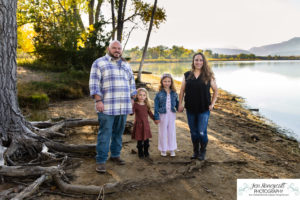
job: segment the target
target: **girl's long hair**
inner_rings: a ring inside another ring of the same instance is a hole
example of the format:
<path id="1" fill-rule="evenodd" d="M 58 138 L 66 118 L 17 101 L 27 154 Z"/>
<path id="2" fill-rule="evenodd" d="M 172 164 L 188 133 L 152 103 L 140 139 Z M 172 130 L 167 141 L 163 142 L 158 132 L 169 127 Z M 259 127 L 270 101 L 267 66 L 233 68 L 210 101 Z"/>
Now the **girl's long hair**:
<path id="1" fill-rule="evenodd" d="M 145 103 L 149 111 L 150 109 L 151 111 L 151 102 L 148 91 L 144 88 L 138 88 L 137 90 L 137 96 L 138 96 L 139 93 L 141 92 L 145 92 L 146 94 L 146 96 Z M 135 102 L 138 102 L 138 97 L 137 97 L 135 99 Z"/>
<path id="2" fill-rule="evenodd" d="M 171 79 L 171 83 L 170 90 L 176 92 L 176 88 L 175 88 L 173 79 L 171 74 L 169 73 L 163 73 L 163 76 L 162 74 L 160 82 L 159 91 L 165 90 L 164 89 L 163 85 L 163 81 L 165 78 L 169 78 Z"/>
<path id="3" fill-rule="evenodd" d="M 204 53 L 199 52 L 199 53 L 194 54 L 192 63 L 191 67 L 192 66 L 191 72 L 188 78 L 186 79 L 190 79 L 194 77 L 195 66 L 194 65 L 194 60 L 196 56 L 201 55 L 203 59 L 203 65 L 200 72 L 200 77 L 205 83 L 206 84 L 212 80 L 215 80 L 214 74 L 207 61 L 207 60 L 203 54 Z"/>

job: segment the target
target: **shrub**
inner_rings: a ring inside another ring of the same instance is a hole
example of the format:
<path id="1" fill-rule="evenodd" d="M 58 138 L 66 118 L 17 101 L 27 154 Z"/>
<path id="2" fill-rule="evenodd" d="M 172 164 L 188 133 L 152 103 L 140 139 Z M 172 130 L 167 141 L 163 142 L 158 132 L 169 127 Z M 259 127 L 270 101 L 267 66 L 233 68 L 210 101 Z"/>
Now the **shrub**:
<path id="1" fill-rule="evenodd" d="M 21 107 L 27 107 L 33 109 L 44 109 L 48 107 L 49 103 L 49 97 L 44 93 L 35 92 L 34 94 L 30 95 L 23 95 L 23 93 L 18 94 L 18 100 Z"/>

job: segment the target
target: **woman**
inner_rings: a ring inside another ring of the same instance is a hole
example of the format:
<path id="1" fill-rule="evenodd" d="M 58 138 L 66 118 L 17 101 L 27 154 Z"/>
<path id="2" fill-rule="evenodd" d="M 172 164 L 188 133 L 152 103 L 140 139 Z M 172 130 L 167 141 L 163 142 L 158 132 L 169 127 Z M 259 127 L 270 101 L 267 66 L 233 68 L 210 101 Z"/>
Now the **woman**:
<path id="1" fill-rule="evenodd" d="M 191 71 L 185 72 L 181 87 L 179 98 L 179 107 L 178 111 L 183 112 L 185 106 L 187 111 L 188 125 L 189 125 L 193 147 L 194 155 L 190 158 L 194 159 L 205 160 L 206 148 L 208 141 L 207 132 L 207 128 L 210 112 L 213 108 L 215 104 L 217 99 L 218 91 L 214 75 L 212 71 L 208 65 L 207 61 L 205 57 L 202 53 L 198 53 L 193 56 L 193 60 L 192 67 Z M 212 99 L 210 93 L 210 87 L 213 91 Z M 183 98 L 184 97 L 185 105 L 183 108 Z"/>

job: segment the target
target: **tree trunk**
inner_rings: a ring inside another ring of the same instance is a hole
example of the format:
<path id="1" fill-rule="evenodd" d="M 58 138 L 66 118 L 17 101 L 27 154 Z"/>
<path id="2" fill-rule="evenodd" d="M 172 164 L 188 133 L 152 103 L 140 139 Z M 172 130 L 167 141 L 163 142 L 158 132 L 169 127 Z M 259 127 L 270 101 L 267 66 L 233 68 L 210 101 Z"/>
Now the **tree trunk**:
<path id="1" fill-rule="evenodd" d="M 1 78 L 0 85 L 0 138 L 1 136 L 0 144 L 2 148 L 8 147 L 11 148 L 6 151 L 12 154 L 16 153 L 19 149 L 17 144 L 23 143 L 27 141 L 30 137 L 34 135 L 31 131 L 31 126 L 24 118 L 20 111 L 19 106 L 17 100 L 17 87 L 16 89 L 17 78 L 16 67 L 17 69 L 16 58 L 17 36 L 16 12 L 17 4 L 17 0 L 5 1 L 7 0 L 0 0 L 0 74 Z M 26 148 L 26 144 L 21 145 Z"/>
<path id="2" fill-rule="evenodd" d="M 89 25 L 90 25 L 94 24 L 94 0 L 89 0 L 88 5 L 89 20 Z"/>
<path id="3" fill-rule="evenodd" d="M 117 28 L 117 40 L 121 42 L 122 40 L 123 24 L 125 23 L 122 21 L 123 13 L 122 15 L 123 7 L 124 0 L 119 0 L 118 13 Z"/>
<path id="4" fill-rule="evenodd" d="M 78 24 L 82 32 L 86 31 L 85 30 L 85 29 L 82 19 L 80 15 L 79 10 L 77 7 L 76 1 L 72 1 L 72 6 L 74 14 L 74 18 L 75 17 Z"/>
<path id="5" fill-rule="evenodd" d="M 103 0 L 98 0 L 97 7 L 96 5 L 95 19 L 95 23 L 99 22 L 100 10 L 101 6 L 103 2 Z"/>
<path id="6" fill-rule="evenodd" d="M 114 0 L 111 0 L 111 4 L 112 18 L 112 40 L 115 40 L 115 17 L 114 4 Z"/>
<path id="7" fill-rule="evenodd" d="M 125 15 L 127 3 L 127 0 L 124 0 L 124 2 L 122 12 L 122 20 L 121 18 L 123 25 L 124 23 Z M 123 27 L 122 28 L 123 30 Z"/>
<path id="8" fill-rule="evenodd" d="M 145 60 L 147 50 L 150 37 L 152 29 L 154 18 L 154 17 L 156 10 L 157 4 L 157 0 L 155 0 L 152 12 L 151 20 L 150 22 L 149 29 L 148 31 L 146 40 L 144 49 L 143 50 L 142 58 L 140 63 L 138 75 L 137 80 L 137 82 L 141 82 L 142 66 L 143 68 L 144 58 Z"/>

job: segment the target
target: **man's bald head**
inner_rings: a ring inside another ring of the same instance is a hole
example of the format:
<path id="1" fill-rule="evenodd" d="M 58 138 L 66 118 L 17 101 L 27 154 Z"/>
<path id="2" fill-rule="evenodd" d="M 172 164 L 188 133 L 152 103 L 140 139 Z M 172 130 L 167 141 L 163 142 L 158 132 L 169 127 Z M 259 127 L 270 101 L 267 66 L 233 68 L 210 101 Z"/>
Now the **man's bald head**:
<path id="1" fill-rule="evenodd" d="M 114 59 L 118 59 L 121 58 L 122 54 L 122 47 L 121 43 L 117 40 L 112 40 L 114 41 L 111 41 L 108 48 L 108 52 L 110 56 Z"/>

